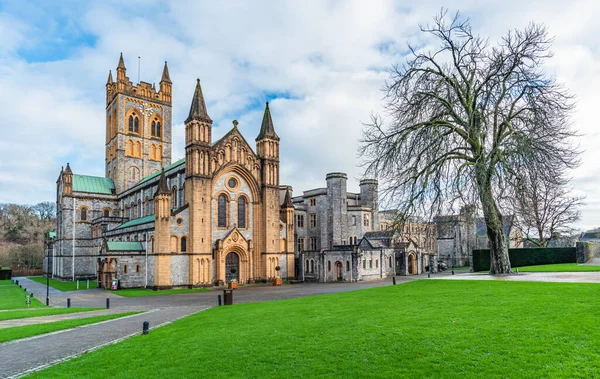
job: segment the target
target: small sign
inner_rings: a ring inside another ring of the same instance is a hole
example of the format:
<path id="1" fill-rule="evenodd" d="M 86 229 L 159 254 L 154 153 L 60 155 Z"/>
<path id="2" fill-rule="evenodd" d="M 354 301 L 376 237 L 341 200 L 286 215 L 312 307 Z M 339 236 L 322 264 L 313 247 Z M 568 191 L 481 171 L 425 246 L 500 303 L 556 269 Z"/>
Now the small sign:
<path id="1" fill-rule="evenodd" d="M 117 290 L 118 288 L 118 281 L 117 279 L 113 279 L 112 282 L 111 289 L 113 290 Z"/>

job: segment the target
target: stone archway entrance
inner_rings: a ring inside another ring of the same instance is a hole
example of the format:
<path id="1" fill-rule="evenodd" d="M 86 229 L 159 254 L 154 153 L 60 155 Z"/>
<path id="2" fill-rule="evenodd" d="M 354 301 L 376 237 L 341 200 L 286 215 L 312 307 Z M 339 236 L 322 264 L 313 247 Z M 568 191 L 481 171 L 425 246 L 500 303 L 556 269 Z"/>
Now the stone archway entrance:
<path id="1" fill-rule="evenodd" d="M 335 279 L 339 281 L 343 281 L 343 266 L 341 262 L 340 261 L 336 261 L 335 264 L 335 269 L 334 274 Z"/>
<path id="2" fill-rule="evenodd" d="M 416 275 L 417 273 L 417 265 L 416 258 L 413 252 L 408 255 L 408 274 L 412 275 Z"/>
<path id="3" fill-rule="evenodd" d="M 231 282 L 232 278 L 233 279 L 239 280 L 240 275 L 239 258 L 238 254 L 234 252 L 231 252 L 227 254 L 226 259 L 226 283 Z M 236 273 L 235 274 L 231 273 L 231 269 L 235 269 Z"/>

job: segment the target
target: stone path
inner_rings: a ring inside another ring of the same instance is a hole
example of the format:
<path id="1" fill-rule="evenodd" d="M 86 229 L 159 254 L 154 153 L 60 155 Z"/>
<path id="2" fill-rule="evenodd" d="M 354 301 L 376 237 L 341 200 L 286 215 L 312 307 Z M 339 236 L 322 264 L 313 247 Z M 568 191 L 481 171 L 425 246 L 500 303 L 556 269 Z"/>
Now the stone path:
<path id="1" fill-rule="evenodd" d="M 505 276 L 495 276 L 484 273 L 462 273 L 454 275 L 432 276 L 432 278 L 446 280 L 481 280 L 504 281 L 518 281 L 541 282 L 559 282 L 582 283 L 600 283 L 600 272 L 528 272 Z"/>
<path id="2" fill-rule="evenodd" d="M 123 313 L 128 311 L 124 309 L 106 309 L 103 310 L 84 312 L 43 316 L 32 316 L 29 318 L 25 318 L 6 320 L 0 321 L 0 329 L 21 326 L 40 324 L 53 322 L 85 318 L 99 316 Z M 46 308 L 40 308 L 37 310 L 42 310 Z"/>

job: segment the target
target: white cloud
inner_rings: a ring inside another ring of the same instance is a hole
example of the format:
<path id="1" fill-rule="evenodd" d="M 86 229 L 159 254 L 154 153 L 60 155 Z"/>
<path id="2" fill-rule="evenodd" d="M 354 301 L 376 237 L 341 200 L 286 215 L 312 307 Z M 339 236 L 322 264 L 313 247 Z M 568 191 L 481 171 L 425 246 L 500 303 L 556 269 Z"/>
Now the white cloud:
<path id="1" fill-rule="evenodd" d="M 205 2 L 108 2 L 53 4 L 56 20 L 45 30 L 22 16 L 28 13 L 53 17 L 32 4 L 26 13 L 0 13 L 0 98 L 4 99 L 5 110 L 1 128 L 0 190 L 2 202 L 34 202 L 52 200 L 55 195 L 55 181 L 61 166 L 69 159 L 76 172 L 102 176 L 104 155 L 104 85 L 109 69 L 115 70 L 119 52 L 124 53 L 130 79 L 137 81 L 137 57 L 141 56 L 141 81 L 159 82 L 164 59 L 168 61 L 174 88 L 173 159 L 183 156 L 183 121 L 187 115 L 196 77 L 200 77 L 210 116 L 215 120 L 214 139 L 219 138 L 231 128 L 231 119 L 238 119 L 240 129 L 251 145 L 258 132 L 266 96 L 281 94 L 270 103 L 276 130 L 281 138 L 281 182 L 293 185 L 296 195 L 311 188 L 324 186 L 326 172 L 343 171 L 348 173 L 350 190 L 358 190 L 356 178 L 360 177 L 357 150 L 363 121 L 368 121 L 371 113 L 381 111 L 381 88 L 386 78 L 385 69 L 400 61 L 408 41 L 419 46 L 428 43 L 418 31 L 418 23 L 428 23 L 443 4 L 426 0 L 419 3 L 384 1 L 325 1 L 277 2 L 267 1 Z M 587 136 L 580 141 L 585 149 L 582 167 L 574 172 L 576 188 L 588 196 L 588 207 L 580 224 L 584 228 L 600 225 L 600 195 L 596 189 L 600 181 L 600 171 L 595 164 L 600 158 L 594 120 L 600 82 L 599 29 L 595 19 L 600 10 L 594 1 L 575 1 L 566 8 L 563 1 L 505 2 L 475 2 L 466 0 L 453 3 L 451 12 L 457 9 L 471 18 L 475 31 L 497 40 L 509 28 L 521 28 L 532 20 L 549 24 L 551 34 L 556 35 L 555 57 L 547 67 L 578 96 L 578 109 L 574 117 L 575 126 Z M 20 51 L 35 49 L 49 39 L 59 46 L 65 29 L 93 36 L 94 42 L 75 47 L 64 45 L 68 55 L 42 62 L 27 62 Z"/>

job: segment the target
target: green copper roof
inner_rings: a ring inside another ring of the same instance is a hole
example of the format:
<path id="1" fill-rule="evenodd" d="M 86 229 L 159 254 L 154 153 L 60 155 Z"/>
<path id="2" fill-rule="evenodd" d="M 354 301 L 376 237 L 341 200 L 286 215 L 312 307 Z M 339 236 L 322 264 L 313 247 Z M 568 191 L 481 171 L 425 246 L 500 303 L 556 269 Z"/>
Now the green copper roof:
<path id="1" fill-rule="evenodd" d="M 171 169 L 181 165 L 185 163 L 185 158 L 183 158 L 169 165 L 164 168 L 165 172 L 167 172 Z M 148 181 L 160 175 L 161 171 L 158 171 L 142 179 L 138 184 L 140 184 Z"/>
<path id="2" fill-rule="evenodd" d="M 112 194 L 115 187 L 113 181 L 109 178 L 90 176 L 83 175 L 73 174 L 72 190 L 75 192 L 84 192 L 91 193 L 108 194 Z"/>
<path id="3" fill-rule="evenodd" d="M 116 241 L 111 241 L 107 242 L 107 250 L 110 251 L 141 251 L 145 250 L 141 242 L 133 241 L 128 242 Z"/>
<path id="4" fill-rule="evenodd" d="M 152 222 L 156 219 L 154 215 L 149 215 L 147 216 L 146 216 L 128 221 L 120 225 L 116 228 L 114 229 L 120 229 L 124 228 L 143 224 L 147 223 Z"/>

